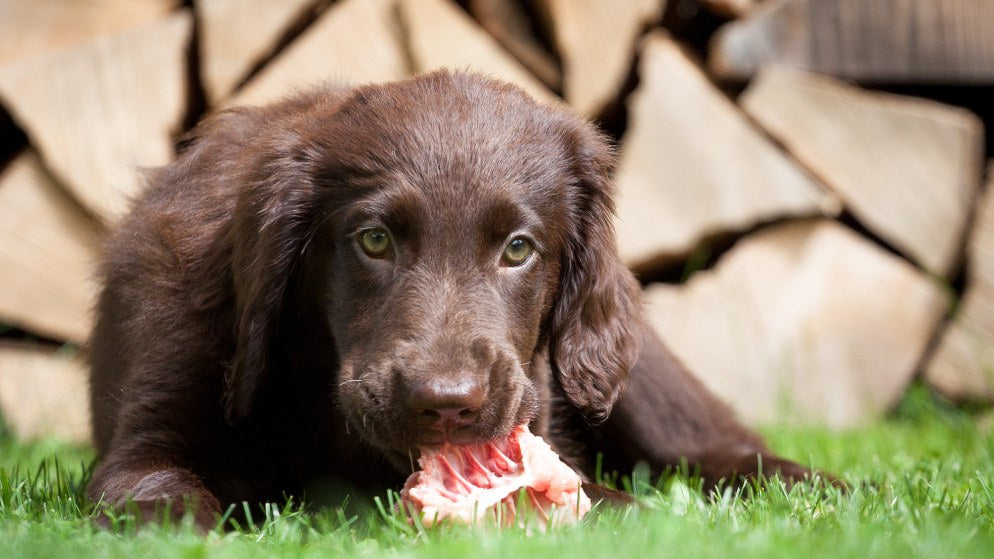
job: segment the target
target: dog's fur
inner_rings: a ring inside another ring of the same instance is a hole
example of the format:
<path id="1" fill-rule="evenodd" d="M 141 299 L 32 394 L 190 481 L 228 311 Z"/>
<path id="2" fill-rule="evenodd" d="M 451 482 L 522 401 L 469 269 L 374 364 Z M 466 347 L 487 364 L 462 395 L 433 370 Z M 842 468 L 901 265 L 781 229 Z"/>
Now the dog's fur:
<path id="1" fill-rule="evenodd" d="M 238 108 L 210 117 L 184 142 L 178 161 L 151 174 L 149 187 L 108 242 L 101 270 L 103 283 L 91 345 L 93 425 L 100 460 L 87 494 L 116 506 L 132 498 L 147 513 L 170 501 L 176 511 L 192 505 L 203 529 L 228 502 L 279 500 L 315 482 L 334 481 L 372 490 L 401 486 L 419 446 L 449 438 L 457 443 L 498 437 L 527 421 L 589 480 L 597 452 L 604 452 L 605 467 L 625 472 L 644 459 L 656 473 L 687 460 L 708 481 L 776 472 L 800 479 L 808 470 L 774 456 L 683 368 L 641 321 L 638 283 L 618 259 L 612 224 L 612 148 L 592 125 L 560 109 L 540 106 L 514 87 L 470 74 L 440 72 L 401 82 L 348 89 L 328 87 L 264 108 Z M 435 413 L 414 402 L 427 390 L 430 396 L 452 397 L 469 418 L 439 427 Z M 390 232 L 391 250 L 371 257 L 359 245 L 359 235 L 373 227 Z M 511 238 L 527 238 L 536 250 L 522 266 L 509 265 L 500 255 Z"/>

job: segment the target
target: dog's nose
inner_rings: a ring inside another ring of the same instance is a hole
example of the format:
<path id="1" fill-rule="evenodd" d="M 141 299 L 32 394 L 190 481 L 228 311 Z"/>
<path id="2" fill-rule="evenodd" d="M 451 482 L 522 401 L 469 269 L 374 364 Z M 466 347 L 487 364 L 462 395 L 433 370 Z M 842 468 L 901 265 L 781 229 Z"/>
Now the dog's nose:
<path id="1" fill-rule="evenodd" d="M 479 381 L 466 379 L 455 381 L 437 381 L 423 384 L 412 390 L 409 399 L 409 406 L 423 427 L 446 432 L 475 423 L 485 399 L 485 389 Z"/>

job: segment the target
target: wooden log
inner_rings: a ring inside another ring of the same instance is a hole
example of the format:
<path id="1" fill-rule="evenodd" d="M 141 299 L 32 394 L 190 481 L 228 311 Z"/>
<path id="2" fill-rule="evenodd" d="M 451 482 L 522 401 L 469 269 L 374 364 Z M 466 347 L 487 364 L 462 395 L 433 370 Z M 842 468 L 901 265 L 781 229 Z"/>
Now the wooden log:
<path id="1" fill-rule="evenodd" d="M 988 182 L 970 238 L 967 260 L 967 287 L 952 324 L 943 334 L 937 349 L 926 369 L 925 378 L 934 387 L 943 394 L 956 401 L 980 401 L 994 404 L 994 161 L 988 166 Z"/>
<path id="2" fill-rule="evenodd" d="M 669 37 L 660 32 L 650 36 L 644 43 L 639 70 L 641 83 L 630 99 L 629 128 L 621 143 L 621 159 L 616 179 L 619 191 L 617 230 L 622 258 L 631 266 L 640 270 L 686 256 L 705 238 L 722 232 L 741 231 L 781 217 L 839 213 L 838 203 L 818 187 L 800 168 L 747 122 L 737 107 L 711 84 L 701 71 Z"/>
<path id="3" fill-rule="evenodd" d="M 518 0 L 469 0 L 467 7 L 473 18 L 529 71 L 551 90 L 556 91 L 562 87 L 562 73 L 557 60 L 533 35 L 532 22 L 522 8 Z"/>
<path id="4" fill-rule="evenodd" d="M 96 291 L 93 279 L 99 232 L 96 222 L 55 183 L 34 152 L 28 151 L 20 155 L 5 168 L 0 176 L 0 266 L 0 321 L 46 337 L 82 343 L 87 337 L 91 322 L 90 311 Z"/>
<path id="5" fill-rule="evenodd" d="M 745 17 L 721 27 L 712 42 L 709 66 L 717 76 L 733 79 L 748 79 L 765 64 L 776 63 L 866 82 L 989 84 L 994 82 L 994 3 L 987 0 L 770 0 L 760 4 Z"/>
<path id="6" fill-rule="evenodd" d="M 610 2 L 599 0 L 541 0 L 538 4 L 543 10 L 552 27 L 554 37 L 562 60 L 564 76 L 563 92 L 567 102 L 579 112 L 589 117 L 595 117 L 619 95 L 630 70 L 638 37 L 648 25 L 661 19 L 666 4 L 665 0 L 614 0 Z"/>
<path id="7" fill-rule="evenodd" d="M 709 271 L 698 272 L 682 286 L 653 285 L 646 291 L 647 315 L 651 324 L 685 364 L 748 423 L 754 425 L 784 422 L 846 427 L 878 419 L 898 401 L 912 377 L 947 307 L 943 291 L 928 276 L 831 220 L 812 220 L 778 225 L 741 240 Z"/>
<path id="8" fill-rule="evenodd" d="M 968 111 L 925 100 L 863 91 L 830 78 L 781 67 L 762 71 L 740 99 L 742 107 L 801 162 L 842 198 L 850 210 L 865 226 L 932 273 L 948 277 L 958 266 L 965 225 L 979 188 L 983 161 L 983 132 L 981 120 Z"/>
<path id="9" fill-rule="evenodd" d="M 415 72 L 425 72 L 441 68 L 468 69 L 485 73 L 520 86 L 537 100 L 544 102 L 558 102 L 559 98 L 548 90 L 542 82 L 529 72 L 451 0 L 400 0 L 399 5 L 402 23 L 405 28 Z"/>
<path id="10" fill-rule="evenodd" d="M 90 1 L 42 0 L 3 0 L 0 4 L 0 66 L 18 59 L 36 56 L 40 53 L 61 49 L 82 43 L 103 35 L 112 34 L 159 19 L 180 4 L 178 0 L 112 0 Z"/>
<path id="11" fill-rule="evenodd" d="M 266 66 L 236 94 L 229 104 L 266 104 L 283 98 L 297 91 L 305 90 L 323 82 L 361 83 L 396 80 L 410 74 L 402 45 L 395 10 L 395 0 L 341 0 L 326 11 L 277 57 Z"/>
<path id="12" fill-rule="evenodd" d="M 229 95 L 259 61 L 270 54 L 284 34 L 322 0 L 286 0 L 279 2 L 264 0 L 198 0 L 195 5 L 201 25 L 200 41 L 201 45 L 201 73 L 209 104 L 214 105 Z"/>
<path id="13" fill-rule="evenodd" d="M 67 441 L 80 443 L 89 441 L 90 426 L 87 378 L 83 360 L 72 350 L 54 350 L 29 344 L 0 342 L 0 413 L 15 435 L 22 440 L 32 440 L 52 437 Z"/>
<path id="14" fill-rule="evenodd" d="M 172 135 L 179 131 L 186 108 L 186 55 L 192 31 L 192 15 L 185 10 L 150 24 L 115 35 L 103 36 L 77 47 L 15 62 L 0 68 L 0 99 L 39 150 L 49 169 L 90 210 L 103 219 L 112 220 L 126 209 L 127 199 L 139 190 L 138 167 L 163 165 L 172 158 Z"/>

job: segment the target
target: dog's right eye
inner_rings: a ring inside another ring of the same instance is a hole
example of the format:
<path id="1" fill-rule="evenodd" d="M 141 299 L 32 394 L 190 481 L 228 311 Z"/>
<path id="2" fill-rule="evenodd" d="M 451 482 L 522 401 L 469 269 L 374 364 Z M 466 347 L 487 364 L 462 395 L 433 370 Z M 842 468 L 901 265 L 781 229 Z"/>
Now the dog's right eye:
<path id="1" fill-rule="evenodd" d="M 377 258 L 382 257 L 390 250 L 391 244 L 390 237 L 387 231 L 381 228 L 374 228 L 363 231 L 360 235 L 359 242 L 363 250 L 368 256 Z"/>

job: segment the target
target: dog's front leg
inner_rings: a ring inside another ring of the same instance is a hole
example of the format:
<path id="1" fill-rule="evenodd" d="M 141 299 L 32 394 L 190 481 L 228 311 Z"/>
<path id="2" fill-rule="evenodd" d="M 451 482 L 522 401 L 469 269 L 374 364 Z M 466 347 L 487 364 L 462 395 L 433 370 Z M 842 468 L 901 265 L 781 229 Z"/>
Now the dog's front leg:
<path id="1" fill-rule="evenodd" d="M 191 469 L 174 464 L 168 457 L 155 458 L 151 454 L 122 445 L 111 450 L 96 469 L 87 489 L 88 498 L 109 508 L 101 511 L 97 519 L 98 524 L 109 528 L 111 524 L 111 514 L 134 513 L 139 523 L 178 521 L 188 514 L 192 517 L 196 529 L 204 534 L 216 526 L 221 511 L 218 500 L 204 485 L 201 479 Z"/>

